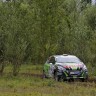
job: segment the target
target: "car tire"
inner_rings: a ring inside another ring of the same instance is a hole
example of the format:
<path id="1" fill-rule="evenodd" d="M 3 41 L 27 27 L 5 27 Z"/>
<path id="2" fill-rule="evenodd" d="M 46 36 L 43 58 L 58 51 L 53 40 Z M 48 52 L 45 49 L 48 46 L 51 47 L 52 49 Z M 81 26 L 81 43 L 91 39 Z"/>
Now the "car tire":
<path id="1" fill-rule="evenodd" d="M 85 79 L 83 78 L 82 77 L 81 82 L 85 82 Z"/>
<path id="2" fill-rule="evenodd" d="M 88 78 L 84 78 L 86 79 L 82 78 L 81 81 L 83 82 L 87 82 L 88 80 Z"/>
<path id="3" fill-rule="evenodd" d="M 83 78 L 82 77 L 81 81 L 84 82 L 87 80 Z"/>
<path id="4" fill-rule="evenodd" d="M 57 75 L 57 72 L 55 72 L 54 77 L 55 81 L 61 81 L 61 76 Z"/>
<path id="5" fill-rule="evenodd" d="M 43 69 L 43 78 L 48 78 L 45 73 Z"/>

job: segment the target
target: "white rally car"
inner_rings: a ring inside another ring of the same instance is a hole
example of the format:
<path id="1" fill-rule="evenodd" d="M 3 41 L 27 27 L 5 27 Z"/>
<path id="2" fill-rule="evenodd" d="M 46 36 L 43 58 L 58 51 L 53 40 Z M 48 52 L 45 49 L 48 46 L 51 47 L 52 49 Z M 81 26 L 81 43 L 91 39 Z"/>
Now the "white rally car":
<path id="1" fill-rule="evenodd" d="M 49 57 L 44 65 L 43 72 L 43 76 L 46 77 L 51 77 L 58 81 L 62 80 L 66 81 L 64 80 L 70 80 L 79 79 L 83 81 L 87 80 L 88 78 L 88 71 L 86 65 L 77 57 L 73 55 L 70 55 L 65 54 L 61 55 L 54 55 Z"/>

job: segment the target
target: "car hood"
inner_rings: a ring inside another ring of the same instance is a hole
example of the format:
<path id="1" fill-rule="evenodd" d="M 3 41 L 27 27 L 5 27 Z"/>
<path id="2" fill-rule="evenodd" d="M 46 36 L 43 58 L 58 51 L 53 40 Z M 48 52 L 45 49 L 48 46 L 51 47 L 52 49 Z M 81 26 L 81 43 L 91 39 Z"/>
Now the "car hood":
<path id="1" fill-rule="evenodd" d="M 72 68 L 71 69 L 83 68 L 84 64 L 82 63 L 58 63 L 55 65 L 59 65 L 64 67 L 65 68 L 70 68 L 68 69 Z"/>

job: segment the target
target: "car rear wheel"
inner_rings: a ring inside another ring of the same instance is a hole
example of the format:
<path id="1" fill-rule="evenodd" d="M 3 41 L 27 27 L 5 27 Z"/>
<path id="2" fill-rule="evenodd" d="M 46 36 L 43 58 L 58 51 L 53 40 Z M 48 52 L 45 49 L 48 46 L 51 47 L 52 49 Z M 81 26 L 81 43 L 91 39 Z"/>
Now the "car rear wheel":
<path id="1" fill-rule="evenodd" d="M 43 69 L 43 78 L 48 78 L 45 73 Z"/>

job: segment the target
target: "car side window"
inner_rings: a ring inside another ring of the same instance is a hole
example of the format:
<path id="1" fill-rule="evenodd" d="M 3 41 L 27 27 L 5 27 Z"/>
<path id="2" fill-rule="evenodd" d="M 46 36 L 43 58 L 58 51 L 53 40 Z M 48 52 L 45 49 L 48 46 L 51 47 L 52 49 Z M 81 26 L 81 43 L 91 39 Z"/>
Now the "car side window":
<path id="1" fill-rule="evenodd" d="M 49 63 L 55 64 L 55 57 L 53 56 L 52 55 L 49 59 Z"/>

